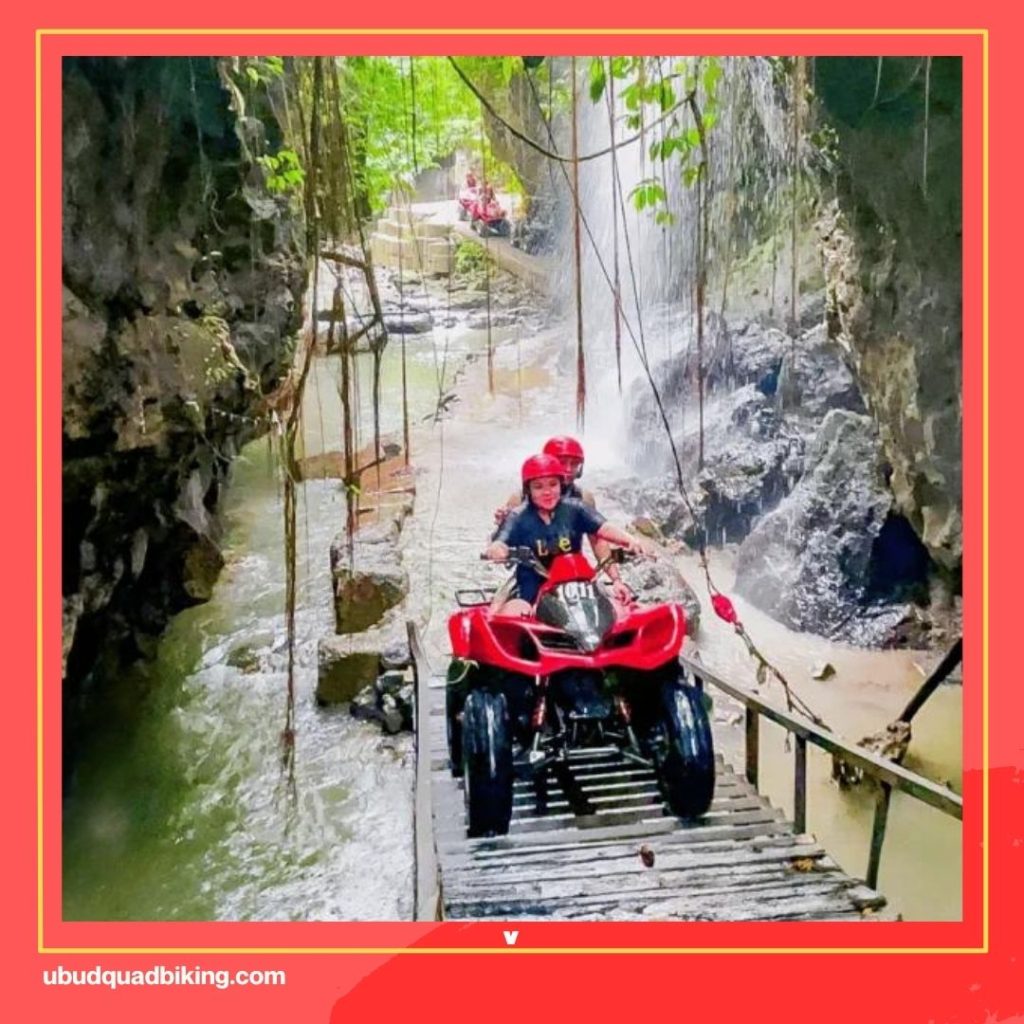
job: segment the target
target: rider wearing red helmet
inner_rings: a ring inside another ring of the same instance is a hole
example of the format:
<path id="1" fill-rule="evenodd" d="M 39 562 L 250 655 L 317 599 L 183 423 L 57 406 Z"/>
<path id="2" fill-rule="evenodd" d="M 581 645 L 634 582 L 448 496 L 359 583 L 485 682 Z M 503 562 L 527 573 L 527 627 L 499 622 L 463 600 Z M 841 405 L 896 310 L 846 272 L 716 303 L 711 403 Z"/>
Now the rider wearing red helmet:
<path id="1" fill-rule="evenodd" d="M 596 510 L 577 499 L 563 496 L 564 470 L 559 459 L 549 453 L 529 457 L 523 464 L 521 474 L 524 502 L 514 513 L 506 518 L 495 539 L 485 552 L 485 557 L 495 560 L 505 560 L 512 546 L 528 546 L 545 566 L 558 554 L 579 553 L 584 534 L 594 541 L 612 542 L 632 551 L 644 551 L 644 545 L 624 531 L 608 523 Z M 508 601 L 501 609 L 505 615 L 521 615 L 529 613 L 542 581 L 541 576 L 527 565 L 519 564 L 515 570 L 519 597 Z"/>
<path id="2" fill-rule="evenodd" d="M 552 455 L 559 459 L 562 464 L 566 479 L 566 495 L 583 500 L 590 498 L 589 504 L 594 505 L 593 496 L 582 491 L 576 481 L 582 474 L 584 462 L 584 454 L 582 446 L 578 440 L 569 436 L 557 436 L 549 439 L 545 444 L 542 450 L 544 454 Z"/>
<path id="3" fill-rule="evenodd" d="M 596 503 L 592 492 L 581 489 L 577 482 L 582 472 L 584 461 L 583 447 L 576 439 L 566 436 L 559 436 L 548 439 L 543 448 L 543 454 L 558 458 L 562 465 L 566 496 L 581 500 L 592 508 L 596 508 Z M 496 524 L 500 526 L 509 513 L 519 507 L 523 500 L 523 495 L 518 492 L 509 496 L 506 502 L 496 510 L 494 516 Z"/>
<path id="4" fill-rule="evenodd" d="M 583 490 L 578 483 L 584 464 L 584 450 L 579 441 L 572 436 L 561 435 L 550 438 L 543 446 L 543 454 L 557 458 L 562 466 L 564 483 L 563 495 L 568 498 L 576 499 L 596 512 L 596 502 L 592 492 Z M 628 603 L 633 597 L 631 590 L 622 582 L 617 564 L 609 563 L 604 567 L 612 586 L 613 596 L 621 602 Z M 500 526 L 511 512 L 521 506 L 524 495 L 514 494 L 495 513 L 495 522 Z M 610 546 L 604 541 L 592 536 L 591 545 L 597 562 L 604 562 L 610 553 Z"/>

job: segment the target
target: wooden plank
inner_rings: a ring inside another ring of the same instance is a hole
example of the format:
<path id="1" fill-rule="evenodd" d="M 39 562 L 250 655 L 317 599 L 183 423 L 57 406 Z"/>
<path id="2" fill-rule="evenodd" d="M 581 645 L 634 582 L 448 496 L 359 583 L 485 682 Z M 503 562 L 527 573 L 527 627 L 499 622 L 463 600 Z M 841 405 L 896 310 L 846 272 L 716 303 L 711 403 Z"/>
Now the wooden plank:
<path id="1" fill-rule="evenodd" d="M 699 825 L 687 825 L 672 818 L 625 825 L 617 825 L 594 829 L 585 833 L 572 829 L 557 829 L 543 835 L 513 835 L 468 840 L 459 834 L 437 835 L 438 851 L 453 848 L 460 851 L 487 849 L 506 851 L 517 847 L 535 849 L 543 845 L 570 842 L 575 844 L 590 839 L 629 839 L 680 832 L 690 829 L 697 830 L 726 825 L 767 824 L 784 820 L 781 812 L 764 808 L 745 812 L 741 812 Z"/>
<path id="2" fill-rule="evenodd" d="M 713 830 L 713 835 L 671 833 L 653 838 L 641 837 L 628 842 L 581 843 L 536 849 L 520 849 L 507 856 L 493 856 L 486 852 L 462 855 L 450 850 L 444 854 L 445 871 L 474 871 L 480 878 L 509 871 L 555 870 L 565 865 L 581 871 L 599 867 L 602 862 L 637 858 L 642 845 L 646 845 L 656 856 L 656 865 L 678 853 L 700 856 L 725 850 L 755 853 L 764 850 L 778 850 L 782 852 L 797 845 L 814 845 L 814 837 L 793 835 L 786 823 L 779 823 L 771 834 L 766 830 L 771 827 L 760 824 Z"/>
<path id="3" fill-rule="evenodd" d="M 583 886 L 600 885 L 606 886 L 644 884 L 654 888 L 676 887 L 689 889 L 710 877 L 722 877 L 732 872 L 738 877 L 772 870 L 796 878 L 797 872 L 792 862 L 824 861 L 824 852 L 820 846 L 813 844 L 760 852 L 725 850 L 714 856 L 679 853 L 673 856 L 663 853 L 649 869 L 635 852 L 631 856 L 581 864 L 556 862 L 546 868 L 534 864 L 529 871 L 510 869 L 506 871 L 484 873 L 470 869 L 447 871 L 445 879 L 445 892 L 493 891 L 521 885 L 556 886 L 563 883 Z M 822 865 L 815 875 L 840 873 L 838 868 Z"/>
<path id="4" fill-rule="evenodd" d="M 642 875 L 609 875 L 557 880 L 537 879 L 503 886 L 499 895 L 490 890 L 445 883 L 445 905 L 454 906 L 460 903 L 483 905 L 493 900 L 505 903 L 512 901 L 584 905 L 593 901 L 606 901 L 611 898 L 622 907 L 662 900 L 668 895 L 685 894 L 686 899 L 701 903 L 723 898 L 723 894 L 742 892 L 746 898 L 765 895 L 780 887 L 802 894 L 844 890 L 851 885 L 840 872 L 819 876 L 815 883 L 794 884 L 792 871 L 778 865 L 754 865 L 740 869 L 720 868 L 713 871 L 693 872 L 685 879 L 685 888 L 679 889 L 679 879 L 672 876 L 658 877 L 652 872 Z M 852 905 L 848 900 L 845 905 L 847 909 Z"/>
<path id="5" fill-rule="evenodd" d="M 641 845 L 649 845 L 658 857 L 671 850 L 685 848 L 714 850 L 723 844 L 752 850 L 793 842 L 801 837 L 794 836 L 787 822 L 776 822 L 712 828 L 702 832 L 668 833 L 656 836 L 637 836 L 627 842 L 616 840 L 552 845 L 540 847 L 518 847 L 495 855 L 495 851 L 479 850 L 471 853 L 449 849 L 441 852 L 445 870 L 471 869 L 482 873 L 510 869 L 525 869 L 534 865 L 549 866 L 554 863 L 578 863 L 582 867 L 606 857 L 637 856 Z"/>
<path id="6" fill-rule="evenodd" d="M 789 878 L 752 887 L 741 880 L 736 884 L 711 885 L 697 895 L 653 894 L 647 891 L 547 899 L 527 898 L 518 899 L 496 896 L 492 899 L 449 903 L 446 895 L 446 914 L 454 917 L 481 916 L 516 916 L 520 913 L 538 913 L 571 920 L 585 913 L 631 912 L 647 920 L 681 918 L 691 920 L 781 919 L 798 915 L 812 907 L 817 912 L 826 911 L 847 912 L 852 906 L 843 893 L 848 886 L 840 878 L 810 883 L 795 883 Z"/>
<path id="7" fill-rule="evenodd" d="M 532 815 L 522 812 L 512 818 L 512 830 L 535 830 L 559 826 L 568 828 L 589 829 L 613 823 L 609 819 L 614 817 L 619 823 L 627 824 L 630 818 L 640 821 L 664 816 L 681 825 L 685 823 L 672 816 L 660 798 L 656 802 L 643 797 L 638 806 L 629 801 L 622 808 L 615 800 L 594 802 L 594 813 L 577 815 L 568 808 L 558 809 L 544 815 Z M 697 822 L 689 823 L 691 828 L 718 823 L 729 817 L 744 812 L 761 810 L 768 814 L 771 808 L 757 795 L 713 802 L 708 812 Z M 465 831 L 465 819 L 460 795 L 460 803 L 448 802 L 434 808 L 434 824 L 440 840 Z"/>

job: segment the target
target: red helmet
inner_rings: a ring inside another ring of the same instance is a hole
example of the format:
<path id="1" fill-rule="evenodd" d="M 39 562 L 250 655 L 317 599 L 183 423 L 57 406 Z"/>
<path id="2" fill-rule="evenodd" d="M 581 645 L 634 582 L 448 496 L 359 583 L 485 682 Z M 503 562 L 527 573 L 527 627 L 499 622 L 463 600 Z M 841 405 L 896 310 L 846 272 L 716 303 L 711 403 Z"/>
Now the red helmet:
<path id="1" fill-rule="evenodd" d="M 526 459 L 522 466 L 521 475 L 522 483 L 525 488 L 531 480 L 552 476 L 562 479 L 565 474 L 561 463 L 555 456 L 548 454 L 532 455 Z"/>
<path id="2" fill-rule="evenodd" d="M 570 457 L 584 461 L 584 454 L 582 446 L 575 438 L 567 436 L 556 436 L 548 440 L 542 449 L 544 454 L 559 457 Z"/>

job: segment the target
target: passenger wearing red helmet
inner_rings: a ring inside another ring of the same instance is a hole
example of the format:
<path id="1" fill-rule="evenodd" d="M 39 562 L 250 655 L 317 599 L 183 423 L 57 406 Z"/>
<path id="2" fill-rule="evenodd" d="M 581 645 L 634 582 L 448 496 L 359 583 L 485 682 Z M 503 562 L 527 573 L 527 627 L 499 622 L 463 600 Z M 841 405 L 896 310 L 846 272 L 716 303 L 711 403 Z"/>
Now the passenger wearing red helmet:
<path id="1" fill-rule="evenodd" d="M 584 451 L 579 441 L 571 436 L 559 435 L 549 439 L 542 448 L 543 454 L 556 457 L 562 465 L 564 482 L 563 496 L 578 500 L 596 512 L 596 502 L 592 492 L 583 490 L 578 483 L 584 464 Z M 628 603 L 634 596 L 629 588 L 621 579 L 617 565 L 610 563 L 604 568 L 612 585 L 613 596 L 622 603 Z M 500 526 L 511 513 L 522 505 L 522 494 L 514 494 L 495 513 L 495 522 Z M 598 563 L 606 561 L 611 549 L 607 542 L 592 536 L 591 545 Z"/>
<path id="2" fill-rule="evenodd" d="M 566 436 L 551 437 L 545 444 L 542 450 L 543 454 L 555 456 L 562 464 L 565 483 L 564 495 L 582 501 L 592 508 L 596 508 L 596 502 L 592 492 L 582 490 L 577 482 L 582 472 L 584 461 L 583 448 L 576 439 Z M 506 517 L 522 504 L 523 496 L 520 491 L 509 496 L 505 504 L 496 509 L 494 516 L 496 524 L 500 526 Z"/>
<path id="3" fill-rule="evenodd" d="M 558 458 L 548 453 L 529 457 L 522 466 L 523 504 L 505 519 L 494 540 L 484 553 L 486 558 L 502 561 L 508 557 L 510 547 L 526 546 L 531 548 L 541 563 L 547 566 L 556 554 L 579 553 L 584 535 L 620 545 L 630 551 L 644 552 L 644 545 L 624 531 L 610 524 L 593 508 L 574 498 L 563 496 L 564 469 Z M 543 578 L 527 565 L 519 564 L 516 569 L 517 598 L 510 599 L 500 608 L 503 615 L 529 614 Z"/>
<path id="4" fill-rule="evenodd" d="M 550 438 L 545 444 L 542 450 L 544 454 L 553 455 L 561 461 L 566 479 L 568 496 L 584 499 L 584 493 L 576 482 L 582 474 L 584 462 L 584 454 L 582 446 L 579 441 L 572 437 L 563 435 Z M 589 504 L 593 504 L 592 494 Z"/>

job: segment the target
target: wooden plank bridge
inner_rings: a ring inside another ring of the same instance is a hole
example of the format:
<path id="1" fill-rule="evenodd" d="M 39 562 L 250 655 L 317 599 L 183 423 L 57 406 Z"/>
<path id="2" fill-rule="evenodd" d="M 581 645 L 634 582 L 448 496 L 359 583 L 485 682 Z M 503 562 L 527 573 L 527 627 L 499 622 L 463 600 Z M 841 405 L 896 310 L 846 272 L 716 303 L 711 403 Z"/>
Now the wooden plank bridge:
<path id="1" fill-rule="evenodd" d="M 875 887 L 891 790 L 897 787 L 955 817 L 962 817 L 961 799 L 949 790 L 837 738 L 714 676 L 697 663 L 682 660 L 700 682 L 721 688 L 747 706 L 747 764 L 742 775 L 718 758 L 715 797 L 707 815 L 688 823 L 673 816 L 663 802 L 652 770 L 623 757 L 615 746 L 572 751 L 566 764 L 550 767 L 541 780 L 517 779 L 508 836 L 467 839 L 462 783 L 449 771 L 444 712 L 445 678 L 431 675 L 414 629 L 409 629 L 417 680 L 417 916 L 422 919 L 647 920 L 727 921 L 750 920 L 892 920 L 896 917 Z M 806 742 L 812 742 L 849 761 L 878 781 L 879 795 L 866 882 L 846 874 L 806 830 Z M 795 733 L 794 822 L 757 791 L 757 722 L 762 714 Z"/>

